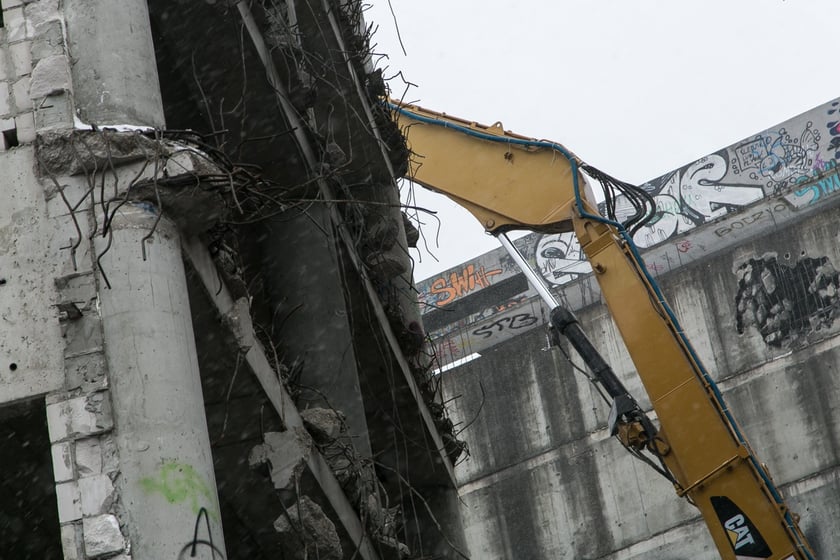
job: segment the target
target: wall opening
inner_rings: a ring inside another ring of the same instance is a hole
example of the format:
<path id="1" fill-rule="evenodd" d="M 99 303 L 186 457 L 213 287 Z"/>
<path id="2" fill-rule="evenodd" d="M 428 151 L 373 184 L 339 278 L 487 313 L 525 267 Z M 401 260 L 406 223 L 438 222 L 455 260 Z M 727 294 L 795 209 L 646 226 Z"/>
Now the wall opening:
<path id="1" fill-rule="evenodd" d="M 2 137 L 3 149 L 6 150 L 10 148 L 17 147 L 19 144 L 16 128 L 12 128 L 7 130 L 2 131 Z"/>
<path id="2" fill-rule="evenodd" d="M 59 560 L 63 558 L 62 551 L 50 446 L 46 421 L 45 403 L 41 398 L 28 402 L 0 407 L 0 494 L 3 498 L 3 506 L 0 510 L 0 548 L 3 558 Z"/>

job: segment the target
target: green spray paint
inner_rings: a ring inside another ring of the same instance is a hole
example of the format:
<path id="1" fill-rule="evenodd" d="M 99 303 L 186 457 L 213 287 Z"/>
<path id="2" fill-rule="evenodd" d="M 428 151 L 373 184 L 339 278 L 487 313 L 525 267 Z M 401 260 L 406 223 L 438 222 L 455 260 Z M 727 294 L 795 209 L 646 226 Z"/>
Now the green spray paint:
<path id="1" fill-rule="evenodd" d="M 171 504 L 179 504 L 187 502 L 193 513 L 197 515 L 202 506 L 206 508 L 212 518 L 218 520 L 218 513 L 209 505 L 214 503 L 213 491 L 195 469 L 190 465 L 171 460 L 165 460 L 162 464 L 156 477 L 145 477 L 138 482 L 147 494 L 158 493 Z"/>

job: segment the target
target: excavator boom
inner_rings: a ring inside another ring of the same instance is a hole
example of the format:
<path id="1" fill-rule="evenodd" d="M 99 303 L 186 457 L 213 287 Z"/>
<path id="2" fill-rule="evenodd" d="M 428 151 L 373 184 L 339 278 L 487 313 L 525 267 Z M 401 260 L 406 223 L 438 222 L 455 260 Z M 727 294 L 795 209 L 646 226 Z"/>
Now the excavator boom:
<path id="1" fill-rule="evenodd" d="M 448 196 L 471 212 L 488 232 L 499 236 L 512 229 L 552 232 L 574 231 L 601 287 L 602 293 L 646 390 L 660 426 L 656 428 L 589 343 L 571 312 L 557 306 L 551 313 L 552 328 L 566 336 L 606 388 L 613 401 L 610 428 L 629 450 L 645 450 L 660 461 L 678 493 L 698 508 L 723 559 L 814 560 L 813 552 L 781 495 L 734 420 L 712 378 L 704 368 L 622 224 L 598 215 L 596 203 L 581 173 L 581 162 L 560 144 L 535 140 L 505 131 L 499 123 L 487 126 L 410 105 L 387 103 L 403 132 L 413 156 L 407 178 Z M 523 269 L 532 281 L 536 275 Z"/>

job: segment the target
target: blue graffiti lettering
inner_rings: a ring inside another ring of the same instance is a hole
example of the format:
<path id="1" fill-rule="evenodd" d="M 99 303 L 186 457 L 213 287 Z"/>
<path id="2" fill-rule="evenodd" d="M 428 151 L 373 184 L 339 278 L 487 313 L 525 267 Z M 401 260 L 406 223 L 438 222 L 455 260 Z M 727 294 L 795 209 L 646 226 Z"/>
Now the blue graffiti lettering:
<path id="1" fill-rule="evenodd" d="M 811 199 L 806 204 L 808 205 L 813 204 L 821 199 L 834 193 L 840 190 L 840 176 L 836 172 L 831 175 L 817 182 L 794 192 L 795 196 L 800 197 L 811 195 Z"/>

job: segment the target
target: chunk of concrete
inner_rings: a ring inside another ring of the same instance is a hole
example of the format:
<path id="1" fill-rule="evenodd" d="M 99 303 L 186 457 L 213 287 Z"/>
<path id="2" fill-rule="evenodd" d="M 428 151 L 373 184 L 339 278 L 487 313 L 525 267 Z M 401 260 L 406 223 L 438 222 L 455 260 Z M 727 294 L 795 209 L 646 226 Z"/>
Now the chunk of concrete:
<path id="1" fill-rule="evenodd" d="M 276 489 L 286 489 L 291 488 L 294 482 L 302 473 L 312 450 L 312 441 L 308 434 L 303 429 L 297 428 L 296 429 L 283 432 L 268 432 L 264 434 L 264 443 L 254 447 L 249 456 L 249 466 L 253 468 L 263 464 L 268 465 L 272 482 Z"/>
<path id="2" fill-rule="evenodd" d="M 71 85 L 68 60 L 65 55 L 53 55 L 45 58 L 39 61 L 32 70 L 29 92 L 30 99 L 41 99 L 48 96 L 65 92 L 71 90 Z"/>
<path id="3" fill-rule="evenodd" d="M 97 515 L 107 512 L 113 502 L 114 487 L 110 478 L 107 475 L 101 474 L 80 478 L 78 484 L 81 496 L 81 508 L 84 516 Z"/>
<path id="4" fill-rule="evenodd" d="M 55 482 L 64 482 L 74 479 L 73 461 L 72 457 L 71 444 L 68 442 L 61 442 L 51 445 L 53 469 L 54 478 Z"/>
<path id="5" fill-rule="evenodd" d="M 125 548 L 125 542 L 116 517 L 110 514 L 107 514 L 83 519 L 83 531 L 85 551 L 88 558 L 96 558 L 120 552 Z"/>
<path id="6" fill-rule="evenodd" d="M 77 520 L 82 517 L 80 492 L 77 481 L 70 481 L 57 484 L 55 488 L 59 522 L 65 523 Z"/>
<path id="7" fill-rule="evenodd" d="M 335 526 L 318 505 L 307 496 L 301 496 L 287 511 L 274 522 L 274 529 L 283 536 L 283 548 L 287 558 L 298 560 L 317 558 L 321 560 L 341 560 L 343 556 L 342 547 Z"/>
<path id="8" fill-rule="evenodd" d="M 81 542 L 81 525 L 77 523 L 62 524 L 60 531 L 63 556 L 63 560 L 82 560 L 83 555 L 80 553 L 79 546 Z"/>
<path id="9" fill-rule="evenodd" d="M 111 429 L 113 422 L 109 401 L 102 392 L 89 395 L 77 397 L 47 405 L 47 416 L 48 428 L 51 442 L 56 442 L 68 439 L 97 434 Z"/>
<path id="10" fill-rule="evenodd" d="M 346 423 L 344 415 L 339 411 L 333 409 L 321 408 L 316 407 L 300 411 L 304 424 L 310 434 L 317 443 L 322 444 L 327 444 L 338 438 L 346 429 Z"/>
<path id="11" fill-rule="evenodd" d="M 84 477 L 102 473 L 102 452 L 99 438 L 87 438 L 76 441 L 76 447 L 75 460 L 79 475 Z"/>

